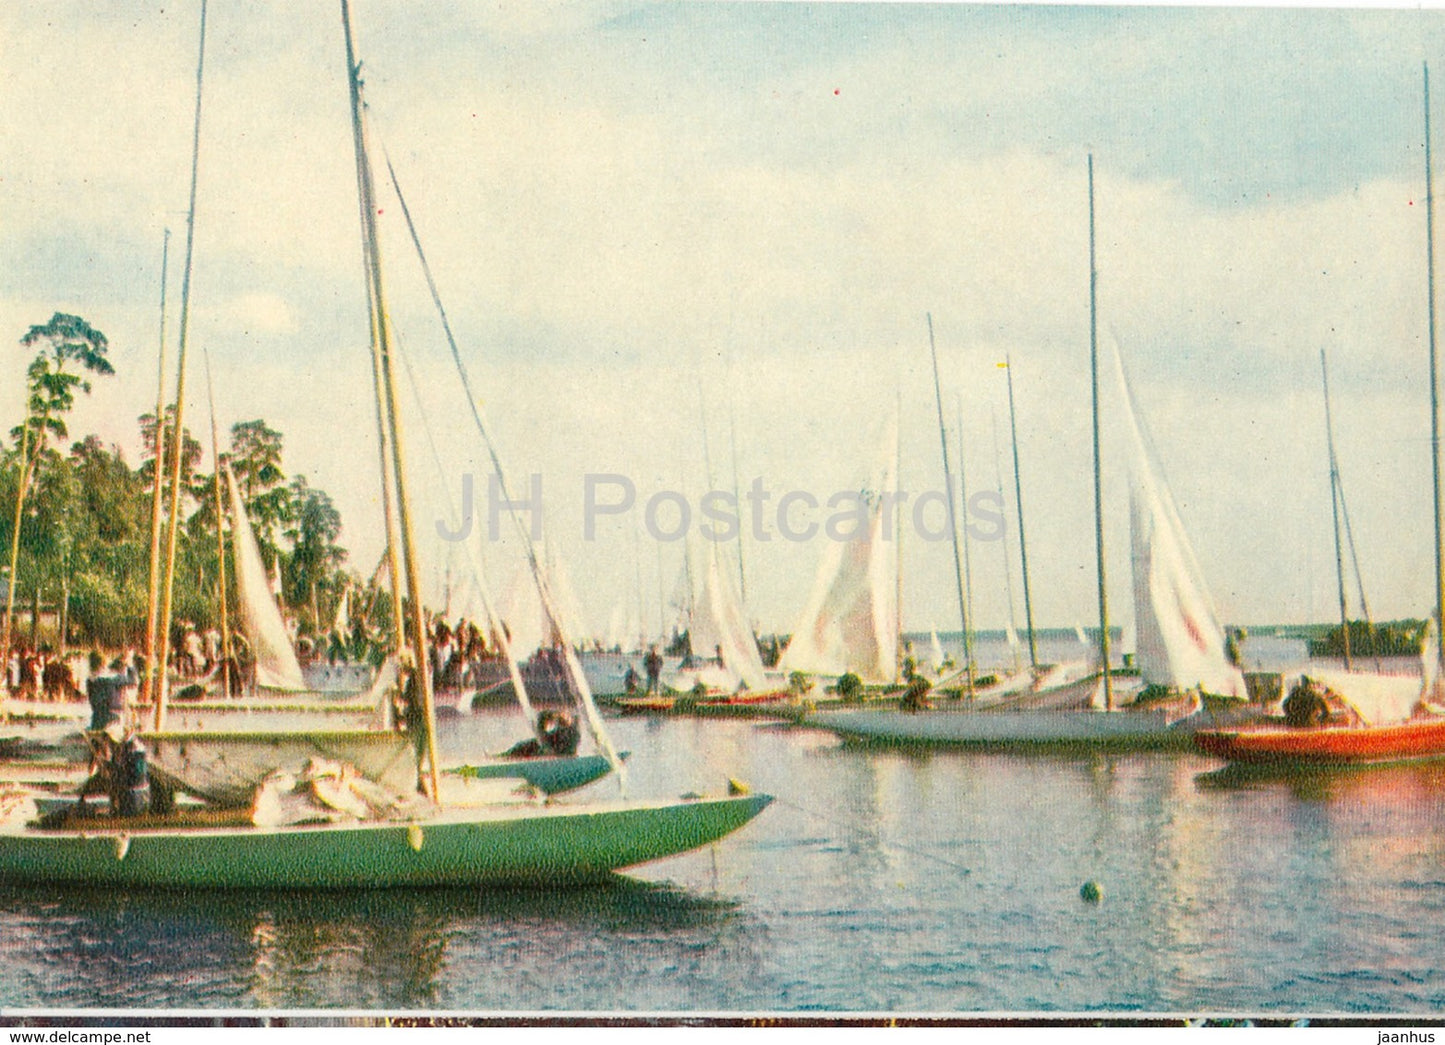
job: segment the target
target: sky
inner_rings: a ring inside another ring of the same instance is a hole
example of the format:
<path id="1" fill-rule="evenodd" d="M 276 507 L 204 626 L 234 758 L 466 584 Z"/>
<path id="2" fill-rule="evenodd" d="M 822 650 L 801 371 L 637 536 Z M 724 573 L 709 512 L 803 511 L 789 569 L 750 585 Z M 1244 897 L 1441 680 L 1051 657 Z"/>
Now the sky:
<path id="1" fill-rule="evenodd" d="M 1005 376 L 1013 375 L 1034 616 L 1040 625 L 1090 624 L 1096 613 L 1090 425 L 1089 157 L 1093 162 L 1099 344 L 1118 347 L 1222 619 L 1239 623 L 1317 621 L 1338 615 L 1319 353 L 1328 352 L 1338 458 L 1371 611 L 1379 619 L 1423 614 L 1433 598 L 1422 62 L 1445 78 L 1445 22 L 1440 11 L 761 3 L 414 3 L 356 0 L 351 7 L 380 184 L 391 157 L 469 373 L 516 487 L 540 475 L 546 541 L 569 574 L 589 630 L 601 633 L 621 605 L 657 620 L 681 570 L 683 541 L 658 540 L 648 528 L 672 532 L 684 498 L 697 536 L 703 493 L 759 483 L 771 495 L 758 533 L 744 504 L 742 552 L 750 615 L 762 630 L 791 630 L 812 586 L 825 539 L 787 540 L 774 513 L 785 492 L 826 499 L 870 481 L 888 419 L 900 410 L 900 486 L 915 496 L 944 484 L 928 342 L 932 319 L 953 469 L 961 458 L 969 491 L 1005 489 L 1006 538 L 969 543 L 976 626 L 995 629 L 1022 613 Z M 330 492 L 342 512 L 353 567 L 367 575 L 383 547 L 365 298 L 341 22 L 336 2 L 210 0 L 188 332 L 187 418 L 206 432 L 205 364 L 209 358 L 220 426 L 260 417 L 285 434 L 285 469 Z M 0 422 L 21 417 L 25 330 L 57 311 L 77 312 L 108 335 L 117 372 L 75 408 L 71 433 L 96 432 L 138 461 L 137 416 L 155 408 L 163 230 L 170 228 L 165 339 L 173 366 L 180 315 L 199 19 L 198 2 L 110 5 L 25 1 L 0 5 L 0 336 Z M 389 309 L 415 383 L 401 392 L 425 586 L 435 600 L 463 585 L 467 559 L 440 535 L 473 475 L 479 555 L 499 591 L 517 567 L 516 541 L 484 542 L 488 463 L 394 196 L 379 199 Z M 959 618 L 951 546 L 904 528 L 904 627 L 955 630 Z M 1117 387 L 1101 383 L 1105 538 L 1113 603 L 1128 603 L 1128 481 Z M 625 476 L 636 505 L 585 527 L 587 475 Z M 827 520 L 794 497 L 787 525 Z"/>

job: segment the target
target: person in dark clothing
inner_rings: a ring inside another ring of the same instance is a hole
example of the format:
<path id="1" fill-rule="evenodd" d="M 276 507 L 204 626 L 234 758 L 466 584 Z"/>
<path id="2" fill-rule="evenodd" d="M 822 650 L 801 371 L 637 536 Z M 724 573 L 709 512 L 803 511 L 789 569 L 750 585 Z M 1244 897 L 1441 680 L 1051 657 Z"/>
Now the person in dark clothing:
<path id="1" fill-rule="evenodd" d="M 658 651 L 656 645 L 652 645 L 644 658 L 644 667 L 647 677 L 647 691 L 649 694 L 658 692 L 660 681 L 660 674 L 663 662 L 662 657 Z"/>
<path id="2" fill-rule="evenodd" d="M 503 753 L 503 757 L 514 758 L 532 758 L 546 756 L 575 756 L 580 740 L 580 731 L 572 715 L 562 711 L 545 710 L 538 717 L 538 736 L 521 741 Z"/>
<path id="3" fill-rule="evenodd" d="M 1287 723 L 1292 727 L 1301 728 L 1323 725 L 1329 721 L 1331 714 L 1328 702 L 1320 686 L 1308 677 L 1302 676 L 1281 705 Z"/>

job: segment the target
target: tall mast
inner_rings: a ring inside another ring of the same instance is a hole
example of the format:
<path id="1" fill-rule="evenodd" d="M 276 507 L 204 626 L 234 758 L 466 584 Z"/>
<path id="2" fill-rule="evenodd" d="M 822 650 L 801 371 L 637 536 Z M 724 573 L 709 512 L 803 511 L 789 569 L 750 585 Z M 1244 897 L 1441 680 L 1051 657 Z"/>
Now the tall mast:
<path id="1" fill-rule="evenodd" d="M 955 396 L 958 449 L 958 466 L 960 493 L 959 510 L 965 586 L 966 618 L 970 626 L 975 619 L 971 575 L 971 558 L 967 524 L 968 489 L 966 477 L 961 396 Z M 971 665 L 973 661 L 973 637 L 971 628 L 966 626 L 963 636 L 963 651 L 966 662 Z"/>
<path id="2" fill-rule="evenodd" d="M 159 732 L 163 729 L 168 683 L 167 667 L 170 649 L 170 631 L 175 575 L 175 560 L 180 522 L 180 479 L 184 455 L 183 424 L 186 362 L 198 173 L 206 19 L 206 0 L 201 0 L 200 37 L 196 79 L 196 97 L 188 216 L 178 340 L 178 371 L 172 441 L 172 459 L 165 577 L 158 623 L 157 647 L 159 651 L 156 665 L 159 679 L 155 692 L 154 729 Z"/>
<path id="3" fill-rule="evenodd" d="M 155 418 L 152 502 L 147 612 L 147 627 L 144 650 L 144 676 L 139 682 L 139 696 L 142 701 L 156 693 L 157 624 L 159 605 L 160 563 L 164 482 L 163 478 L 165 434 L 165 375 L 166 292 L 170 231 L 168 227 L 164 232 L 161 283 L 158 380 L 157 402 Z"/>
<path id="4" fill-rule="evenodd" d="M 729 400 L 729 429 L 734 503 L 741 515 L 741 501 L 739 481 L 735 415 L 735 406 L 730 393 Z M 737 548 L 737 556 L 741 598 L 745 607 L 747 606 L 747 598 L 746 575 L 744 557 L 744 540 L 745 528 L 740 524 L 738 529 Z"/>
<path id="5" fill-rule="evenodd" d="M 1442 495 L 1440 452 L 1440 416 L 1438 382 L 1435 283 L 1434 214 L 1433 179 L 1431 155 L 1430 102 L 1428 64 L 1423 64 L 1427 222 L 1427 262 L 1430 390 L 1431 404 L 1431 447 L 1435 540 L 1436 620 L 1438 628 L 1445 619 L 1445 533 L 1442 529 Z M 1445 667 L 1445 642 L 1440 642 L 1441 665 Z"/>
<path id="6" fill-rule="evenodd" d="M 432 799 L 440 800 L 435 713 L 425 622 L 406 486 L 401 420 L 399 415 L 392 361 L 393 355 L 386 306 L 375 217 L 376 209 L 362 116 L 361 85 L 353 46 L 348 0 L 340 0 L 345 37 L 349 90 L 364 241 L 367 252 L 369 284 L 381 369 L 388 432 L 390 436 L 391 461 L 406 586 L 415 689 L 413 699 L 421 698 L 424 715 L 425 739 Z"/>
<path id="7" fill-rule="evenodd" d="M 902 616 L 903 594 L 903 533 L 901 500 L 896 494 L 901 482 L 901 386 L 895 386 L 895 403 L 894 491 L 895 585 L 895 643 L 894 674 L 895 682 L 901 679 L 903 639 Z"/>
<path id="8" fill-rule="evenodd" d="M 1015 494 L 1018 523 L 1022 576 L 1030 661 L 1032 669 L 1037 670 L 1038 664 L 1034 624 L 1031 603 L 1031 593 L 1027 557 L 1027 550 L 1019 462 L 1015 404 L 1012 377 L 1011 360 L 1006 355 L 1005 366 L 1007 378 Z"/>
<path id="9" fill-rule="evenodd" d="M 665 592 L 665 577 L 662 550 L 662 542 L 654 540 L 657 564 L 657 573 L 659 626 L 657 634 L 659 644 L 665 649 L 671 640 L 668 631 L 667 600 Z"/>
<path id="10" fill-rule="evenodd" d="M 1093 167 L 1092 154 L 1088 156 L 1089 219 L 1090 337 L 1092 399 L 1092 419 L 1097 569 L 1100 624 L 1100 649 L 1106 709 L 1113 710 L 1113 692 L 1110 674 L 1110 644 L 1107 593 L 1100 454 L 1099 382 L 1097 336 L 1097 273 L 1095 261 L 1095 219 Z"/>
<path id="11" fill-rule="evenodd" d="M 1006 597 L 1008 606 L 1008 619 L 1011 636 L 1012 665 L 1015 672 L 1020 669 L 1017 642 L 1015 604 L 1012 586 L 1009 551 L 1005 525 L 1000 536 Z M 994 453 L 995 475 L 995 487 L 1001 510 L 1006 503 L 1002 484 L 1001 457 L 996 409 L 991 408 L 991 427 Z"/>
<path id="12" fill-rule="evenodd" d="M 953 499 L 953 482 L 949 459 L 947 434 L 942 405 L 938 362 L 931 313 L 925 315 L 928 327 L 945 483 L 950 531 L 952 539 L 958 600 L 962 630 L 966 642 L 969 629 L 969 621 L 959 533 L 959 522 Z M 966 674 L 969 693 L 973 695 L 974 687 L 973 665 L 970 658 L 966 657 Z"/>
<path id="13" fill-rule="evenodd" d="M 378 441 L 379 471 L 386 536 L 384 559 L 387 568 L 391 600 L 390 621 L 393 633 L 392 641 L 399 657 L 406 646 L 403 610 L 404 604 L 401 594 L 402 578 L 398 556 L 399 538 L 391 479 L 390 442 L 385 406 L 385 397 L 378 320 L 370 277 L 370 265 L 367 244 L 362 242 L 363 270 L 366 274 L 366 292 L 368 311 L 370 357 L 371 361 Z M 367 220 L 364 205 L 359 198 L 360 217 L 364 229 Z M 392 706 L 387 702 L 388 718 Z M 358 169 L 358 179 L 363 177 Z"/>
<path id="14" fill-rule="evenodd" d="M 1344 666 L 1347 671 L 1351 669 L 1351 651 L 1340 520 L 1340 481 L 1333 432 L 1326 352 L 1321 348 L 1320 355 L 1322 375 L 1333 527 Z"/>
<path id="15" fill-rule="evenodd" d="M 214 476 L 214 495 L 216 516 L 218 567 L 218 598 L 222 661 L 221 678 L 225 696 L 231 694 L 232 648 L 227 602 L 227 578 L 225 566 L 224 513 L 222 498 L 221 469 L 211 370 L 208 350 L 204 354 L 212 444 Z"/>

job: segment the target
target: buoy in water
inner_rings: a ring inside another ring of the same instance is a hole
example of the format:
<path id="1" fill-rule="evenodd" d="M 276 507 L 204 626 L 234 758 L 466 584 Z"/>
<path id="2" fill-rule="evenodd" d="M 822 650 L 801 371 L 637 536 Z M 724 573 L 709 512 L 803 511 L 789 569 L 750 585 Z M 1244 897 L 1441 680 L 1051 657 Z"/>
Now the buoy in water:
<path id="1" fill-rule="evenodd" d="M 1084 902 L 1092 904 L 1097 904 L 1101 902 L 1103 898 L 1103 890 L 1101 885 L 1095 881 L 1091 880 L 1085 882 L 1080 889 L 1080 897 Z"/>

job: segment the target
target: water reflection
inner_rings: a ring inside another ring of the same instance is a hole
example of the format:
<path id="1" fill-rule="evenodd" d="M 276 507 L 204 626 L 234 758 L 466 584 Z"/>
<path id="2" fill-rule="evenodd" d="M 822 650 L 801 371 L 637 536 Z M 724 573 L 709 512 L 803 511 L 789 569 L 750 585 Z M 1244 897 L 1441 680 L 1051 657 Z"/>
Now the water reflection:
<path id="1" fill-rule="evenodd" d="M 0 924 L 11 947 L 24 948 L 28 959 L 5 979 L 1 1004 L 10 1007 L 382 1008 L 419 1009 L 477 1005 L 476 999 L 453 994 L 457 957 L 493 942 L 522 936 L 542 945 L 552 936 L 715 938 L 738 914 L 733 901 L 620 877 L 596 887 L 555 891 L 439 889 L 317 893 L 269 892 L 118 892 L 65 887 L 0 889 Z"/>
<path id="2" fill-rule="evenodd" d="M 1398 802 L 1445 796 L 1445 761 L 1330 767 L 1290 765 L 1286 763 L 1249 765 L 1232 763 L 1222 768 L 1198 774 L 1196 785 L 1203 790 L 1268 790 L 1284 787 L 1297 799 L 1312 802 L 1329 802 L 1348 797 L 1353 800 Z"/>

